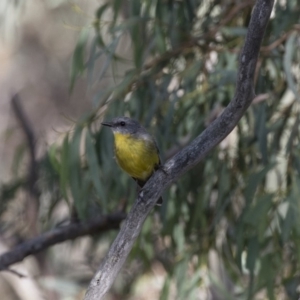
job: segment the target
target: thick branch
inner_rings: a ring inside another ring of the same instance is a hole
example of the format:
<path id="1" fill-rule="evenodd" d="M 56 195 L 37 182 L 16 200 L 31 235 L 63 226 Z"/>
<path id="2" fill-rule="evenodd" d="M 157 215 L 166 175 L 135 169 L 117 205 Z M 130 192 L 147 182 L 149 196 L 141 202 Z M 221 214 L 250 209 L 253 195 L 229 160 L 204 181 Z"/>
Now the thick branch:
<path id="1" fill-rule="evenodd" d="M 64 227 L 54 229 L 39 236 L 23 243 L 17 246 L 10 251 L 0 256 L 0 270 L 7 270 L 9 266 L 15 263 L 22 261 L 26 257 L 30 255 L 35 254 L 49 247 L 67 240 L 72 240 L 85 235 L 91 234 L 95 234 L 107 231 L 111 229 L 118 229 L 121 222 L 125 217 L 125 213 L 119 212 L 110 215 L 98 217 L 91 220 L 87 222 L 83 222 L 73 223 Z"/>
<path id="2" fill-rule="evenodd" d="M 107 293 L 125 261 L 134 243 L 140 232 L 145 219 L 152 209 L 165 188 L 198 163 L 219 143 L 231 132 L 246 111 L 254 97 L 253 81 L 258 54 L 263 37 L 273 6 L 273 0 L 258 0 L 252 14 L 246 37 L 245 44 L 241 53 L 235 95 L 233 99 L 226 108 L 221 116 L 208 126 L 206 130 L 190 144 L 172 158 L 164 165 L 163 169 L 156 172 L 149 180 L 140 193 L 137 200 L 134 204 L 118 235 L 91 282 L 86 294 L 85 300 L 99 300 Z"/>

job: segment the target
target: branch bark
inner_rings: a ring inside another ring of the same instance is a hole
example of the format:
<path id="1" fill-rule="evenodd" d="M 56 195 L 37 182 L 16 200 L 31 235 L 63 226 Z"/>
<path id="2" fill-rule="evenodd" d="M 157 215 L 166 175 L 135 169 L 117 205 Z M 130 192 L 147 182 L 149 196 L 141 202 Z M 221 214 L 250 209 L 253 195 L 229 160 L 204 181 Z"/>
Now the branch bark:
<path id="1" fill-rule="evenodd" d="M 231 132 L 243 115 L 255 96 L 253 82 L 257 60 L 261 44 L 264 34 L 273 6 L 274 0 L 257 0 L 255 7 L 252 14 L 246 37 L 244 46 L 241 52 L 236 87 L 235 96 L 220 116 L 203 131 L 193 142 L 178 153 L 163 166 L 163 170 L 158 170 L 149 180 L 139 194 L 119 233 L 91 282 L 85 296 L 85 300 L 99 300 L 106 294 L 116 277 L 124 263 L 133 245 L 141 230 L 144 221 L 154 206 L 157 200 L 161 195 L 164 189 L 198 163 L 219 143 Z"/>
<path id="2" fill-rule="evenodd" d="M 26 257 L 30 255 L 35 254 L 53 245 L 63 242 L 67 240 L 72 240 L 82 236 L 104 232 L 111 229 L 118 229 L 121 222 L 126 216 L 126 214 L 122 212 L 118 212 L 113 214 L 96 218 L 93 219 L 87 222 L 83 222 L 73 223 L 67 226 L 59 228 L 54 229 L 39 236 L 23 243 L 17 246 L 13 249 L 11 251 L 7 252 L 0 256 L 0 271 L 7 270 L 9 266 L 15 263 L 22 261 Z"/>

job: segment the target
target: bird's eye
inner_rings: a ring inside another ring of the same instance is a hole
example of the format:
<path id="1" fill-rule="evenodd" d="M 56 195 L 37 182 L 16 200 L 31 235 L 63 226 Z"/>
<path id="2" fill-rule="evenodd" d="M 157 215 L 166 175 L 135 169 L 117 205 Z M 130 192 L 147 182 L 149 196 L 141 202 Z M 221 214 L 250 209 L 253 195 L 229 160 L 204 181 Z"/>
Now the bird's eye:
<path id="1" fill-rule="evenodd" d="M 121 126 L 125 126 L 125 122 L 123 121 L 121 121 L 120 124 Z"/>

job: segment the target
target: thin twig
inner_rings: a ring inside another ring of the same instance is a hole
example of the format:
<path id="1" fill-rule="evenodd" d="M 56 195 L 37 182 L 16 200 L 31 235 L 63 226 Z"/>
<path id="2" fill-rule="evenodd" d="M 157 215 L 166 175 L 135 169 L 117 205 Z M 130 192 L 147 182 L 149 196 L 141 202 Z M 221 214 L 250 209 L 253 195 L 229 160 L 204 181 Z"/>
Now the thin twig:
<path id="1" fill-rule="evenodd" d="M 295 24 L 292 29 L 285 33 L 280 37 L 276 40 L 267 46 L 265 46 L 261 47 L 261 51 L 265 53 L 267 53 L 278 47 L 280 45 L 294 32 L 296 31 L 300 31 L 300 24 Z"/>
<path id="2" fill-rule="evenodd" d="M 29 150 L 30 156 L 30 163 L 28 173 L 28 178 L 27 185 L 29 196 L 27 200 L 28 204 L 26 212 L 27 216 L 27 221 L 31 237 L 32 236 L 36 236 L 38 232 L 37 226 L 37 222 L 39 206 L 39 199 L 40 193 L 37 187 L 38 173 L 38 163 L 36 159 L 35 134 L 31 124 L 23 109 L 19 96 L 17 94 L 13 96 L 11 101 L 13 110 L 18 120 L 25 135 L 27 142 Z"/>
<path id="3" fill-rule="evenodd" d="M 61 228 L 57 228 L 44 233 L 35 238 L 24 242 L 14 248 L 10 251 L 1 255 L 0 258 L 0 271 L 8 270 L 8 267 L 13 264 L 22 261 L 26 257 L 30 255 L 35 254 L 49 247 L 54 245 L 68 240 L 72 240 L 85 235 L 101 233 L 113 229 L 118 229 L 120 224 L 125 218 L 126 214 L 122 212 L 116 212 L 116 213 L 104 216 L 98 217 L 86 222 L 73 223 L 67 226 Z"/>
<path id="4" fill-rule="evenodd" d="M 27 276 L 13 269 L 8 268 L 3 270 L 4 271 L 6 271 L 12 273 L 14 275 L 18 276 L 20 278 L 26 278 Z"/>
<path id="5" fill-rule="evenodd" d="M 36 184 L 38 176 L 37 172 L 38 166 L 37 160 L 36 160 L 35 137 L 34 130 L 33 130 L 29 120 L 24 111 L 21 104 L 19 96 L 17 94 L 13 96 L 11 101 L 14 112 L 21 126 L 27 140 L 29 150 L 30 154 L 30 159 L 29 178 L 28 182 L 30 194 L 36 198 L 40 197 L 39 196 L 39 193 L 36 187 Z"/>
<path id="6" fill-rule="evenodd" d="M 217 33 L 220 29 L 221 28 L 233 19 L 233 17 L 239 13 L 242 10 L 249 6 L 253 5 L 253 0 L 249 0 L 251 1 L 244 1 L 238 4 L 239 5 L 234 5 L 232 9 L 231 10 L 224 13 L 224 18 L 220 21 L 218 25 L 209 30 L 209 31 L 204 37 L 204 39 L 211 37 Z"/>

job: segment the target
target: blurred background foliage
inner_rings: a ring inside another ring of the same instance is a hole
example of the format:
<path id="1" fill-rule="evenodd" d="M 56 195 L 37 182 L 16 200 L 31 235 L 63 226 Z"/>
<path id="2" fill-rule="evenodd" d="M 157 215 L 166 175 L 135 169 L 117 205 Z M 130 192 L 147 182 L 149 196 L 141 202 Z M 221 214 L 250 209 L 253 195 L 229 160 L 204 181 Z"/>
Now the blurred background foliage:
<path id="1" fill-rule="evenodd" d="M 300 261 L 300 178 L 299 114 L 300 86 L 300 5 L 298 0 L 276 1 L 265 36 L 256 70 L 255 83 L 256 98 L 234 131 L 197 166 L 175 183 L 165 192 L 163 206 L 155 209 L 146 221 L 128 261 L 107 298 L 115 299 L 299 299 L 300 289 L 299 265 Z M 99 3 L 94 12 L 95 18 L 82 27 L 72 58 L 69 90 L 74 93 L 79 78 L 87 80 L 87 91 L 92 91 L 90 99 L 93 107 L 78 118 L 56 143 L 51 144 L 39 162 L 40 216 L 38 220 L 40 231 L 49 229 L 64 220 L 57 212 L 67 203 L 67 219 L 73 203 L 81 219 L 86 220 L 95 215 L 115 211 L 121 203 L 127 203 L 129 209 L 136 196 L 136 187 L 132 179 L 120 170 L 113 158 L 113 138 L 111 132 L 101 128 L 100 122 L 123 114 L 138 120 L 153 133 L 159 145 L 162 161 L 165 161 L 195 138 L 218 116 L 234 96 L 239 54 L 243 44 L 254 1 L 192 0 L 180 1 L 112 0 Z M 109 233 L 98 238 L 90 239 L 83 246 L 77 242 L 67 247 L 84 247 L 78 258 L 88 271 L 82 272 L 69 268 L 73 273 L 71 280 L 73 287 L 84 289 L 92 274 L 93 268 L 103 256 L 116 233 Z M 2 216 L 7 214 L 9 203 L 24 186 L 24 175 L 19 176 L 17 171 L 25 151 L 18 150 L 14 162 L 15 177 L 1 188 Z M 7 220 L 2 218 L 1 231 L 8 231 Z M 76 6 L 75 14 L 85 12 L 83 6 Z M 106 84 L 95 89 L 100 81 Z"/>

